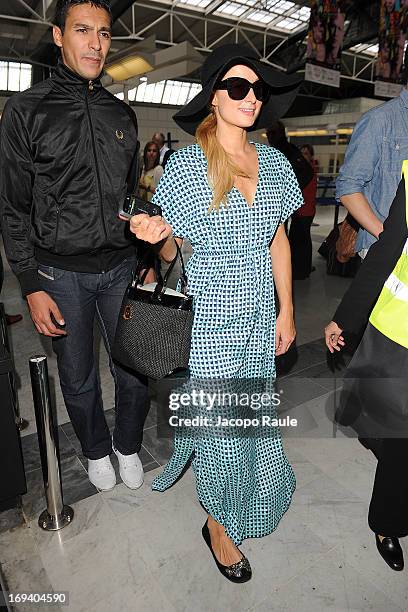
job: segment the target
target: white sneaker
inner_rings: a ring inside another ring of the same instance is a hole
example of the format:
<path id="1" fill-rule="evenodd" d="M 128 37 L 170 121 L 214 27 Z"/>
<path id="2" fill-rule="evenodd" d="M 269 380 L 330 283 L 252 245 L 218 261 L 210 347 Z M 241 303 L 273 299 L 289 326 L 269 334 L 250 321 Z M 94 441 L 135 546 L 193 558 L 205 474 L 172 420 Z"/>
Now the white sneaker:
<path id="1" fill-rule="evenodd" d="M 121 453 L 113 446 L 113 450 L 118 458 L 120 475 L 124 484 L 131 489 L 137 489 L 142 486 L 144 479 L 144 473 L 141 461 L 137 453 L 128 455 L 124 455 Z"/>
<path id="2" fill-rule="evenodd" d="M 90 482 L 96 487 L 102 491 L 108 491 L 113 489 L 116 484 L 116 476 L 115 471 L 111 463 L 109 455 L 108 455 L 100 459 L 94 460 L 88 459 L 88 474 Z"/>

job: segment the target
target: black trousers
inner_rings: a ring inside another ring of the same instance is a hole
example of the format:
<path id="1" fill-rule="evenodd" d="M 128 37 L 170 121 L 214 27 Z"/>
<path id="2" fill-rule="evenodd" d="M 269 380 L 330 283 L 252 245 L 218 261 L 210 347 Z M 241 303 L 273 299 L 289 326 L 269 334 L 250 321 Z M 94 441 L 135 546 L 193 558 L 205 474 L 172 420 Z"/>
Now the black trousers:
<path id="1" fill-rule="evenodd" d="M 294 279 L 303 279 L 309 277 L 312 267 L 312 242 L 310 233 L 313 216 L 299 216 L 293 215 L 291 221 L 288 238 L 290 243 L 292 259 L 292 273 Z"/>
<path id="2" fill-rule="evenodd" d="M 408 536 L 408 478 L 407 474 L 408 464 L 408 438 L 387 438 L 382 440 L 380 454 L 376 471 L 368 518 L 368 524 L 375 533 L 386 536 L 403 537 Z"/>

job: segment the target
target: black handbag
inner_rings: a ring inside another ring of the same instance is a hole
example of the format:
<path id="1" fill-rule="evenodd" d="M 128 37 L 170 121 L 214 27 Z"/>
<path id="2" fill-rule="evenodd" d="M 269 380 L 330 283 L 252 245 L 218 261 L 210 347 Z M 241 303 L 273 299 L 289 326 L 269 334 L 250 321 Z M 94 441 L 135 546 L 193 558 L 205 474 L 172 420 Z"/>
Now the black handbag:
<path id="1" fill-rule="evenodd" d="M 177 370 L 187 368 L 189 359 L 193 318 L 193 297 L 188 294 L 187 281 L 183 258 L 179 247 L 176 242 L 177 252 L 163 279 L 161 273 L 156 271 L 158 282 L 143 285 L 147 272 L 147 268 L 141 277 L 142 264 L 138 265 L 133 282 L 127 288 L 120 311 L 112 353 L 113 358 L 124 366 L 153 379 L 160 379 Z M 181 292 L 167 288 L 167 282 L 177 260 L 180 259 L 181 267 L 180 284 Z"/>

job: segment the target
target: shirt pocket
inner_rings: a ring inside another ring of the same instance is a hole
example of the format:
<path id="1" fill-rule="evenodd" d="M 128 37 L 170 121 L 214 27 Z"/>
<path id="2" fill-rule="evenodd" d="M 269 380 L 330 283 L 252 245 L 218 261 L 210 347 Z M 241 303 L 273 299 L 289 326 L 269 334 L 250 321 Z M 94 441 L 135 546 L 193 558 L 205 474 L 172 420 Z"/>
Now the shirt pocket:
<path id="1" fill-rule="evenodd" d="M 408 158 L 408 137 L 401 137 L 384 137 L 382 147 L 382 161 L 388 170 L 392 170 L 400 174 L 402 169 L 402 162 Z"/>

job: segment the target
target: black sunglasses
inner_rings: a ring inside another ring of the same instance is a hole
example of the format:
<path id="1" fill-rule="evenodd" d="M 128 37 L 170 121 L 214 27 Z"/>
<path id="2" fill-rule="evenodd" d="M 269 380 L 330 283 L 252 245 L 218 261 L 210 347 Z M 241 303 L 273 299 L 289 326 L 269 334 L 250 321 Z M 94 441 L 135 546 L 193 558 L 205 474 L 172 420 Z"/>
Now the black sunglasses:
<path id="1" fill-rule="evenodd" d="M 253 83 L 244 78 L 238 77 L 231 77 L 218 82 L 215 87 L 215 90 L 227 90 L 229 97 L 233 100 L 243 100 L 247 95 L 251 88 L 252 88 L 255 95 L 258 101 L 264 102 L 267 100 L 269 93 L 269 88 L 262 80 L 258 80 Z"/>

